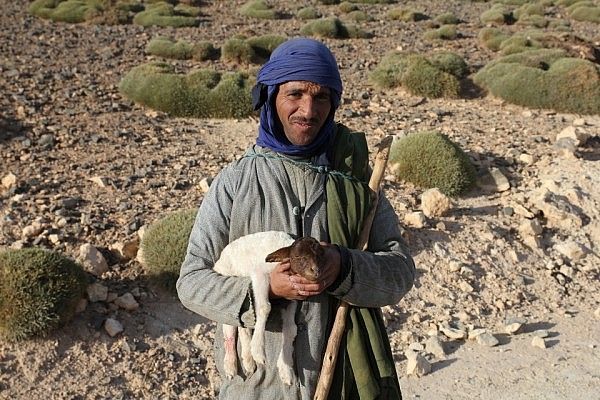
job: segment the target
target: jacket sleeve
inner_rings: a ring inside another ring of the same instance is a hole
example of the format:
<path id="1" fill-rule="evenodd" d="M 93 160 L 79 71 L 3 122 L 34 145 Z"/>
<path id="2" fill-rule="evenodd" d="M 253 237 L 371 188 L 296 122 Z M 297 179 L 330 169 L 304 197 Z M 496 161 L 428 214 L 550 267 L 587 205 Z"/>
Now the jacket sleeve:
<path id="1" fill-rule="evenodd" d="M 368 252 L 354 249 L 340 249 L 343 253 L 342 258 L 345 262 L 338 284 L 331 288 L 331 294 L 353 305 L 364 307 L 380 307 L 397 303 L 408 291 L 412 287 L 415 275 L 415 264 L 401 235 L 397 216 L 393 208 L 385 196 L 380 196 L 375 216 L 370 234 Z"/>
<path id="2" fill-rule="evenodd" d="M 223 276 L 213 270 L 214 263 L 218 260 L 222 250 L 229 242 L 230 218 L 233 204 L 234 184 L 232 177 L 235 176 L 233 167 L 229 167 L 223 170 L 214 180 L 198 211 L 189 240 L 186 256 L 181 268 L 179 278 L 177 282 L 177 292 L 180 300 L 185 307 L 204 317 L 217 322 L 234 326 L 250 326 L 254 324 L 254 314 L 252 303 L 251 282 L 249 277 L 237 277 Z"/>

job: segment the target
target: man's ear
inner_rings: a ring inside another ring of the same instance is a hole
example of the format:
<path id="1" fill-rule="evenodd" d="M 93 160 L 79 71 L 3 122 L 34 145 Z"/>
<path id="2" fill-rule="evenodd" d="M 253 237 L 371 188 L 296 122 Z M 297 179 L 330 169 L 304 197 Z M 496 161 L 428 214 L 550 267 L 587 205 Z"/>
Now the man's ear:
<path id="1" fill-rule="evenodd" d="M 289 247 L 284 247 L 279 249 L 274 252 L 273 252 L 266 256 L 265 261 L 268 262 L 282 262 L 285 260 L 290 258 L 290 254 L 291 246 L 287 246 Z"/>

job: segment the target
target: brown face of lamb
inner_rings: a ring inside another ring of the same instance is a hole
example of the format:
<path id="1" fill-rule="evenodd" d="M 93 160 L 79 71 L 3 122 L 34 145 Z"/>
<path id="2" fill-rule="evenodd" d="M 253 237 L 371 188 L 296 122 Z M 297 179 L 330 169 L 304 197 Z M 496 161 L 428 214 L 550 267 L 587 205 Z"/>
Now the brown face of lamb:
<path id="1" fill-rule="evenodd" d="M 266 262 L 281 262 L 289 259 L 290 263 L 290 267 L 293 272 L 306 278 L 314 281 L 319 278 L 325 262 L 325 253 L 323 248 L 316 239 L 309 237 L 302 237 L 294 241 L 291 246 L 279 249 L 266 257 Z"/>

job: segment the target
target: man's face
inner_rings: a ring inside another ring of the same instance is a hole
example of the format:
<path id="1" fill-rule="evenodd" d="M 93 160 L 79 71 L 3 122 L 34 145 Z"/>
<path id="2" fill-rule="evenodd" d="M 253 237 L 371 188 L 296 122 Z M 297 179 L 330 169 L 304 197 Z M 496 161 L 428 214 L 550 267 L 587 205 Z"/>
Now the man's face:
<path id="1" fill-rule="evenodd" d="M 295 145 L 308 145 L 314 141 L 325 122 L 331 110 L 331 96 L 330 89 L 311 82 L 303 81 L 291 81 L 280 85 L 275 101 L 277 114 L 282 125 L 286 136 L 291 143 Z"/>

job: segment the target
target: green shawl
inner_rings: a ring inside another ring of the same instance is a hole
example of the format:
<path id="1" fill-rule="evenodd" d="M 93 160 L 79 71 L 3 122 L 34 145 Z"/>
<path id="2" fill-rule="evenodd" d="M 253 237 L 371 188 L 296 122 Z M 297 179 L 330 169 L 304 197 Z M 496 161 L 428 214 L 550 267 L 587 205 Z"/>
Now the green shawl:
<path id="1" fill-rule="evenodd" d="M 389 342 L 380 309 L 350 306 L 331 387 L 328 399 L 344 400 L 401 399 L 400 389 Z M 369 173 L 368 168 L 368 149 L 364 133 L 352 132 L 345 126 L 337 124 L 333 169 L 343 174 L 329 173 L 326 185 L 328 231 L 332 243 L 349 248 L 355 248 L 366 216 L 371 206 L 370 190 L 368 186 Z"/>

